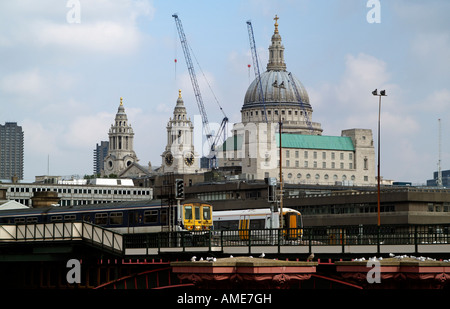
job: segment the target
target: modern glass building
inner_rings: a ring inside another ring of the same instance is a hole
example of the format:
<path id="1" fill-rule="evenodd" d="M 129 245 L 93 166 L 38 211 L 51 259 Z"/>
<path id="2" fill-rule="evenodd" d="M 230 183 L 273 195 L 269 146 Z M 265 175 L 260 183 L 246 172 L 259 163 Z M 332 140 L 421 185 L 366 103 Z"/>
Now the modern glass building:
<path id="1" fill-rule="evenodd" d="M 96 147 L 94 150 L 93 161 L 94 163 L 93 167 L 93 171 L 94 175 L 100 174 L 103 168 L 104 162 L 105 157 L 108 155 L 109 143 L 108 141 L 101 141 L 101 143 L 100 144 L 96 143 Z"/>

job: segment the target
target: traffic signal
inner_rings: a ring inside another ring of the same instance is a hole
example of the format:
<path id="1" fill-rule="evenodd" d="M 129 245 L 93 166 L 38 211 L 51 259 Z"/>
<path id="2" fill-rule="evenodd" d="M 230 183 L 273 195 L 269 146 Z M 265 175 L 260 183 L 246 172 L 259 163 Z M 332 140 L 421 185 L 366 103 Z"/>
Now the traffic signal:
<path id="1" fill-rule="evenodd" d="M 266 185 L 267 183 L 268 185 L 268 201 L 271 202 L 276 202 L 276 178 L 265 178 Z"/>
<path id="2" fill-rule="evenodd" d="M 185 194 L 184 191 L 184 181 L 181 179 L 177 179 L 175 183 L 175 198 L 178 199 L 184 199 Z"/>

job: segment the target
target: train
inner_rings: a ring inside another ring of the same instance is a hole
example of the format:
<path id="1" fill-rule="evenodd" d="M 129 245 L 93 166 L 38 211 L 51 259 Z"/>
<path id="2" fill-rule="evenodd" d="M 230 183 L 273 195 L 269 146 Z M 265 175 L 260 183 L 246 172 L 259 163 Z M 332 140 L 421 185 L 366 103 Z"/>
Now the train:
<path id="1" fill-rule="evenodd" d="M 168 231 L 188 231 L 231 230 L 239 231 L 239 236 L 243 239 L 248 238 L 249 230 L 279 229 L 280 225 L 279 212 L 273 212 L 267 208 L 255 209 L 213 211 L 213 205 L 204 201 L 196 199 L 180 201 L 179 205 L 169 205 L 166 201 L 156 200 L 149 200 L 126 202 L 108 203 L 74 206 L 55 206 L 32 208 L 9 209 L 0 211 L 0 224 L 28 224 L 85 221 L 123 234 L 154 233 Z M 299 211 L 289 208 L 284 208 L 282 214 L 283 232 L 286 237 L 292 239 L 302 238 L 303 233 L 302 217 Z"/>
<path id="2" fill-rule="evenodd" d="M 276 229 L 280 228 L 280 212 L 275 212 L 267 208 L 259 208 L 257 209 L 229 210 L 219 211 L 213 211 L 213 224 L 214 230 L 240 230 L 239 235 L 241 239 L 248 239 L 248 231 L 253 230 Z M 284 236 L 289 239 L 297 239 L 303 237 L 303 225 L 301 213 L 295 209 L 287 208 L 283 208 L 281 220 Z"/>
<path id="3" fill-rule="evenodd" d="M 165 202 L 160 200 L 144 200 L 140 201 L 96 204 L 88 205 L 58 207 L 54 206 L 34 208 L 27 208 L 3 210 L 0 211 L 0 224 L 25 224 L 82 221 L 88 222 L 123 234 L 136 233 L 152 233 L 164 231 L 174 230 L 203 231 L 208 230 L 212 228 L 212 204 L 200 200 L 186 201 L 181 202 L 179 206 L 175 205 L 172 206 Z"/>

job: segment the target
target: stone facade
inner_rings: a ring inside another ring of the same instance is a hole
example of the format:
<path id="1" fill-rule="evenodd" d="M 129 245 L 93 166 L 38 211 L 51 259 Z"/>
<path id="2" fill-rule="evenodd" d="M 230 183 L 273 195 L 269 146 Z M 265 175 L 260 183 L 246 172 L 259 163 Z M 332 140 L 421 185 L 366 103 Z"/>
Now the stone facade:
<path id="1" fill-rule="evenodd" d="M 181 90 L 179 90 L 179 94 L 173 114 L 173 118 L 170 118 L 166 128 L 167 130 L 167 142 L 165 150 L 162 154 L 162 164 L 160 172 L 164 173 L 185 174 L 196 173 L 199 169 L 199 159 L 194 149 L 193 131 L 194 127 L 190 119 L 187 114 L 181 94 Z"/>
<path id="2" fill-rule="evenodd" d="M 124 106 L 123 105 L 122 98 L 120 98 L 120 104 L 116 115 L 114 124 L 112 124 L 108 134 L 109 136 L 109 145 L 108 154 L 104 160 L 104 165 L 102 175 L 119 175 L 121 172 L 132 164 L 139 161 L 134 151 L 133 146 L 134 133 L 132 128 L 128 121 Z"/>
<path id="3" fill-rule="evenodd" d="M 277 17 L 276 16 L 275 29 L 269 49 L 269 59 L 266 71 L 251 83 L 246 93 L 241 111 L 241 123 L 237 123 L 233 128 L 233 133 L 218 150 L 219 168 L 229 168 L 235 166 L 241 167 L 243 176 L 248 180 L 261 179 L 272 177 L 280 179 L 280 155 L 281 161 L 282 179 L 284 183 L 301 184 L 327 184 L 376 185 L 375 168 L 375 156 L 372 131 L 368 129 L 347 129 L 342 131 L 340 136 L 323 136 L 321 124 L 312 121 L 313 110 L 306 90 L 300 81 L 291 73 L 287 71 L 284 59 L 284 49 L 278 29 Z"/>
<path id="4" fill-rule="evenodd" d="M 281 150 L 283 182 L 293 184 L 332 184 L 355 185 L 372 185 L 376 184 L 375 171 L 375 157 L 371 130 L 363 129 L 350 129 L 342 131 L 342 136 L 316 136 L 296 134 L 281 134 L 281 142 L 283 146 Z M 280 169 L 279 164 L 280 158 L 279 135 L 276 131 L 271 134 L 263 134 L 261 127 L 253 134 L 243 130 L 242 134 L 237 135 L 228 139 L 229 148 L 225 146 L 226 152 L 222 149 L 219 161 L 222 167 L 240 166 L 248 179 L 262 179 L 270 177 L 279 178 Z"/>

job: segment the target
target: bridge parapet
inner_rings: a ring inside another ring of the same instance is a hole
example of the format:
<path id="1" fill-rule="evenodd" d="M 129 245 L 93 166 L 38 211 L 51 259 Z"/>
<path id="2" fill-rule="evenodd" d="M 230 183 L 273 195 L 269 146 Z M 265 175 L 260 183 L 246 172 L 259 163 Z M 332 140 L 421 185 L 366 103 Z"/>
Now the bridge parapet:
<path id="1" fill-rule="evenodd" d="M 119 233 L 85 222 L 60 222 L 56 223 L 48 223 L 10 224 L 0 225 L 0 242 L 45 242 L 82 240 L 106 250 L 109 250 L 118 253 L 122 253 L 124 249 L 123 246 L 123 236 Z"/>

